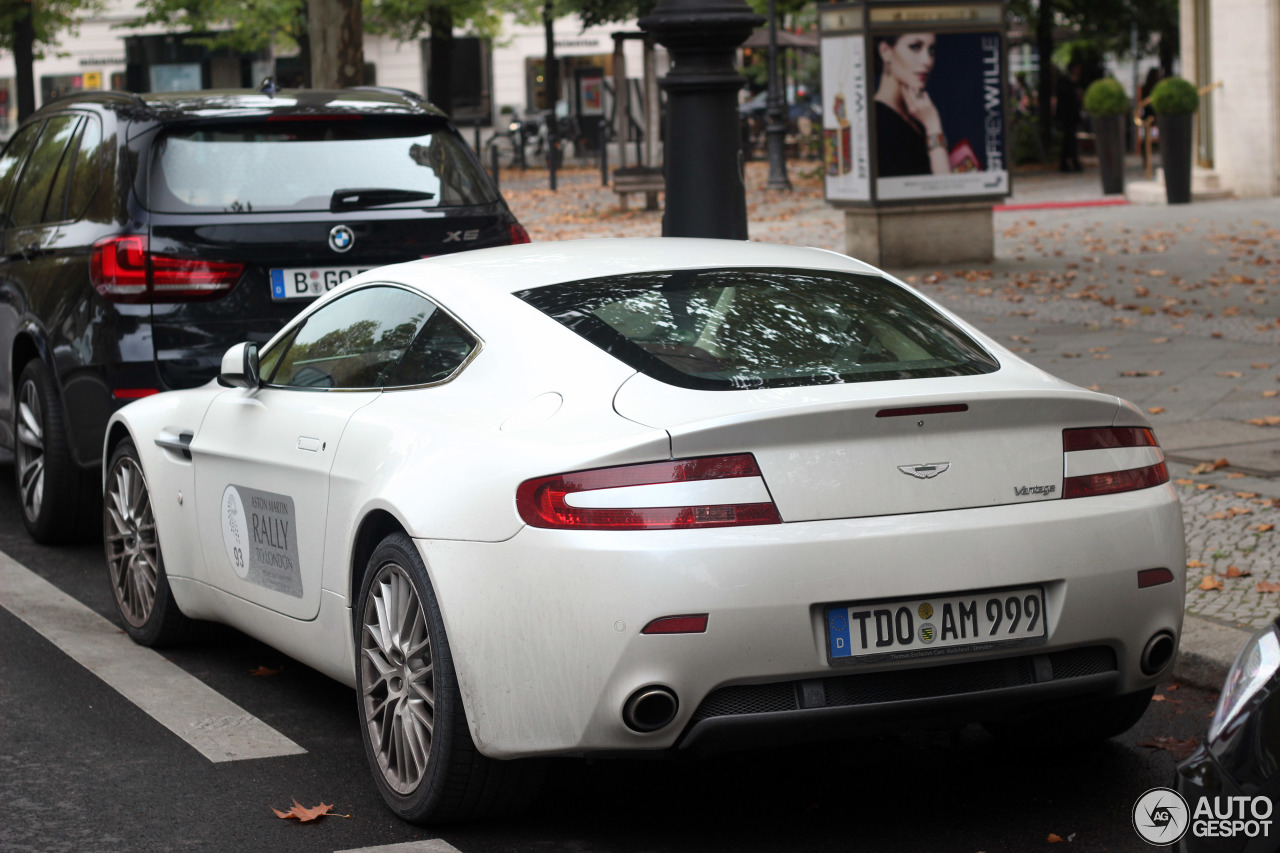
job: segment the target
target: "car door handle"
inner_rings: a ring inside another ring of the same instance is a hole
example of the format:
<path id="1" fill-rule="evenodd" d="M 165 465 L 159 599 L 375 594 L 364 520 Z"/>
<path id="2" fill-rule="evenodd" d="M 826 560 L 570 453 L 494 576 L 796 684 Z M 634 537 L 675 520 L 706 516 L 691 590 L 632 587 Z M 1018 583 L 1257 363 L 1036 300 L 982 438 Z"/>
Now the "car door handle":
<path id="1" fill-rule="evenodd" d="M 317 438 L 299 436 L 297 442 L 297 449 L 313 452 L 319 452 L 322 448 L 322 442 Z"/>

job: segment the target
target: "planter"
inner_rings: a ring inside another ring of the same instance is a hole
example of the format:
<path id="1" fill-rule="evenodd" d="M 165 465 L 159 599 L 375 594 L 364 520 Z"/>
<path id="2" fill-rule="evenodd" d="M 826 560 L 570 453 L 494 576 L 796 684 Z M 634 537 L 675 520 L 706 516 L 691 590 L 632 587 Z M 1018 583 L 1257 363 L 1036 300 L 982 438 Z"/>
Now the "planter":
<path id="1" fill-rule="evenodd" d="M 1124 194 L 1125 136 L 1126 115 L 1109 115 L 1107 116 L 1096 116 L 1092 119 L 1104 195 Z"/>
<path id="2" fill-rule="evenodd" d="M 1168 204 L 1191 203 L 1193 114 L 1157 115 L 1162 163 Z"/>

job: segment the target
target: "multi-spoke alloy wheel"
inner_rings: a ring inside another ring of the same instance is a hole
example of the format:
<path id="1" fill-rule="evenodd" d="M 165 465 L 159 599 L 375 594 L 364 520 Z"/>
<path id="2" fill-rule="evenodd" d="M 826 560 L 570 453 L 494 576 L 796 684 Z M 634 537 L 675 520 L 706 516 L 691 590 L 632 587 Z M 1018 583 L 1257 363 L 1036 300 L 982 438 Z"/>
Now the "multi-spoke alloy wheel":
<path id="1" fill-rule="evenodd" d="M 109 474 L 105 499 L 104 535 L 112 587 L 121 616 L 133 627 L 139 628 L 145 625 L 154 608 L 159 571 L 159 550 L 154 519 L 146 483 L 141 468 L 133 458 L 126 456 L 118 459 Z"/>
<path id="2" fill-rule="evenodd" d="M 467 819 L 518 810 L 531 802 L 545 770 L 540 762 L 528 760 L 502 761 L 487 758 L 476 749 L 469 730 L 441 609 L 424 563 L 414 541 L 401 532 L 384 537 L 367 561 L 356 607 L 357 697 L 366 754 L 380 792 L 390 808 L 403 819 L 420 823 Z"/>
<path id="3" fill-rule="evenodd" d="M 29 522 L 39 520 L 44 497 L 45 473 L 44 416 L 39 393 L 34 381 L 29 379 L 21 384 L 17 416 L 17 431 L 16 458 L 18 484 L 23 510 Z"/>
<path id="4" fill-rule="evenodd" d="M 191 620 L 183 614 L 174 600 L 167 578 L 147 482 L 135 445 L 127 439 L 120 442 L 112 453 L 108 464 L 103 509 L 103 532 L 110 582 L 118 612 L 128 633 L 135 641 L 148 646 L 162 646 L 183 640 L 190 630 Z"/>
<path id="5" fill-rule="evenodd" d="M 360 662 L 362 669 L 361 699 L 370 741 L 385 783 L 399 795 L 414 793 L 422 781 L 432 751 L 436 706 L 432 645 L 422 603 L 404 567 L 389 561 L 379 569 L 365 602 L 362 619 Z"/>

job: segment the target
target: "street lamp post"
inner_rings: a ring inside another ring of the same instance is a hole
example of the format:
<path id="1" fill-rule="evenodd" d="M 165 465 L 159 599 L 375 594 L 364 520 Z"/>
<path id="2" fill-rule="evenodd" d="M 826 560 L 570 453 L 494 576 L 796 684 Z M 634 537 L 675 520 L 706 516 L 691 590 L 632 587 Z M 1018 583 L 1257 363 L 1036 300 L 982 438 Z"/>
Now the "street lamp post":
<path id="1" fill-rule="evenodd" d="M 747 239 L 747 222 L 741 146 L 738 129 L 737 94 L 745 82 L 733 65 L 734 52 L 763 20 L 741 0 L 659 0 L 652 12 L 638 23 L 671 53 L 672 68 L 659 84 L 668 96 L 665 142 L 665 187 L 666 199 L 662 235 Z"/>
<path id="2" fill-rule="evenodd" d="M 768 94 L 766 101 L 766 139 L 769 167 L 769 172 L 766 189 L 792 191 L 786 167 L 785 152 L 786 115 L 785 100 L 782 95 L 777 72 L 777 45 L 776 0 L 769 0 Z"/>

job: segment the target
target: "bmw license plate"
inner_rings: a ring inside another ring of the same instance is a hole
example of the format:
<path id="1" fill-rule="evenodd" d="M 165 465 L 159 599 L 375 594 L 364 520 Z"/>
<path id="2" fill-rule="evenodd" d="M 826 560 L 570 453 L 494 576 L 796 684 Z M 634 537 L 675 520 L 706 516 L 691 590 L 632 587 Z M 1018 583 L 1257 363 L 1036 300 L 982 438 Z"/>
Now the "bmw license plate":
<path id="1" fill-rule="evenodd" d="M 1047 636 L 1043 587 L 1029 587 L 903 600 L 890 600 L 830 606 L 826 611 L 828 649 L 831 660 L 864 661 L 870 659 L 901 659 L 969 651 L 1041 641 Z"/>
<path id="2" fill-rule="evenodd" d="M 358 274 L 366 271 L 373 267 L 329 267 L 325 268 L 294 268 L 284 269 L 276 268 L 270 270 L 271 291 L 272 299 L 276 301 L 316 297 Z"/>

